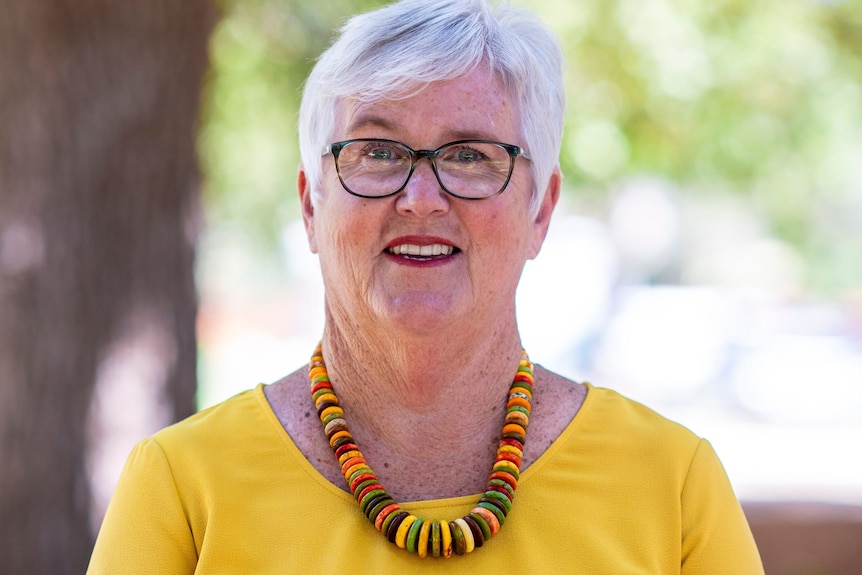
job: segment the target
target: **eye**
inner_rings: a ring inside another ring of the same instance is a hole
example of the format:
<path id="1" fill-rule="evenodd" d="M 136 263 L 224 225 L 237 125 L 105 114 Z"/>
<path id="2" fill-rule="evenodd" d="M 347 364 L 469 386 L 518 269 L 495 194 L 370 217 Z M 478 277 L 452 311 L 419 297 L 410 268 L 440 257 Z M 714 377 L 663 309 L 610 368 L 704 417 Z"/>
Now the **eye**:
<path id="1" fill-rule="evenodd" d="M 483 159 L 483 156 L 478 152 L 474 150 L 465 149 L 463 150 L 459 150 L 456 155 L 456 159 L 461 162 L 468 163 L 472 163 L 480 161 Z"/>
<path id="2" fill-rule="evenodd" d="M 392 159 L 393 154 L 391 149 L 383 148 L 373 148 L 366 153 L 371 159 L 378 160 L 388 160 Z"/>
<path id="3" fill-rule="evenodd" d="M 459 144 L 445 150 L 441 156 L 441 160 L 448 163 L 466 166 L 483 163 L 489 161 L 489 156 L 478 143 L 466 143 L 464 144 Z"/>
<path id="4" fill-rule="evenodd" d="M 393 143 L 382 141 L 373 141 L 371 142 L 365 142 L 362 148 L 361 155 L 367 162 L 379 162 L 383 163 L 396 162 L 402 160 L 407 154 L 401 147 Z"/>

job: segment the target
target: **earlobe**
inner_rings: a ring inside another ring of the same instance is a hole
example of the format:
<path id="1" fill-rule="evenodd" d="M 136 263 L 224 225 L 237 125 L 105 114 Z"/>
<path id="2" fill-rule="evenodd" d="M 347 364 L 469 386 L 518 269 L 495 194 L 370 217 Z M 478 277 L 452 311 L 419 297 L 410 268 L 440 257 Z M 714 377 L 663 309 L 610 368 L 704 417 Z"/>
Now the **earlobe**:
<path id="1" fill-rule="evenodd" d="M 533 223 L 533 233 L 532 244 L 530 254 L 530 259 L 535 258 L 539 252 L 547 234 L 552 214 L 559 199 L 561 188 L 561 182 L 562 176 L 558 166 L 554 170 L 548 182 L 546 190 Z"/>
<path id="2" fill-rule="evenodd" d="M 297 185 L 301 208 L 304 226 L 306 230 L 309 246 L 312 253 L 318 253 L 316 239 L 314 229 L 314 207 L 312 199 L 312 193 L 308 177 L 302 165 L 300 165 L 297 178 Z"/>

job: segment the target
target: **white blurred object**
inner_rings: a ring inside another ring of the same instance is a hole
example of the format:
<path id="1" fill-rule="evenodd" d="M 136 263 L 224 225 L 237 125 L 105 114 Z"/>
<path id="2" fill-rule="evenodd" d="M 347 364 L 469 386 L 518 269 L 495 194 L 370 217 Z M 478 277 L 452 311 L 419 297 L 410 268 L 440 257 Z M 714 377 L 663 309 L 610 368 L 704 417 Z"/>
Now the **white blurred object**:
<path id="1" fill-rule="evenodd" d="M 612 291 L 618 273 L 615 253 L 606 229 L 596 221 L 574 215 L 558 214 L 553 220 L 545 243 L 539 256 L 526 264 L 516 296 L 517 317 L 523 345 L 535 361 L 541 362 L 547 367 L 578 378 L 584 374 L 573 373 L 577 369 L 574 349 L 599 330 L 606 318 Z"/>
<path id="2" fill-rule="evenodd" d="M 305 228 L 301 220 L 296 220 L 284 228 L 281 237 L 281 245 L 285 260 L 285 265 L 291 280 L 292 285 L 299 295 L 300 304 L 298 308 L 299 316 L 295 318 L 293 332 L 315 338 L 321 337 L 325 320 L 325 307 L 324 286 L 318 256 L 310 251 Z"/>
<path id="3" fill-rule="evenodd" d="M 612 205 L 609 221 L 612 234 L 624 267 L 624 277 L 633 275 L 640 279 L 648 278 L 661 271 L 670 262 L 675 250 L 680 231 L 679 213 L 674 198 L 675 193 L 666 182 L 656 179 L 636 179 L 627 183 L 617 192 Z"/>
<path id="4" fill-rule="evenodd" d="M 758 348 L 749 350 L 736 362 L 731 377 L 732 388 L 741 405 L 750 411 L 775 421 L 835 423 L 862 419 L 862 351 L 845 339 L 835 336 L 784 335 L 771 338 Z"/>
<path id="5" fill-rule="evenodd" d="M 609 322 L 596 358 L 596 371 L 599 378 L 611 381 L 637 399 L 674 402 L 690 399 L 697 388 L 715 379 L 725 365 L 728 345 L 734 326 L 735 313 L 729 299 L 717 290 L 705 288 L 663 287 L 626 288 L 620 291 L 616 312 Z"/>
<path id="6" fill-rule="evenodd" d="M 764 221 L 742 199 L 729 197 L 711 198 L 698 197 L 696 201 L 691 199 L 684 204 L 680 262 L 681 281 L 691 285 L 706 285 L 765 290 L 774 294 L 792 294 L 799 292 L 804 272 L 804 262 L 795 248 L 772 235 Z"/>

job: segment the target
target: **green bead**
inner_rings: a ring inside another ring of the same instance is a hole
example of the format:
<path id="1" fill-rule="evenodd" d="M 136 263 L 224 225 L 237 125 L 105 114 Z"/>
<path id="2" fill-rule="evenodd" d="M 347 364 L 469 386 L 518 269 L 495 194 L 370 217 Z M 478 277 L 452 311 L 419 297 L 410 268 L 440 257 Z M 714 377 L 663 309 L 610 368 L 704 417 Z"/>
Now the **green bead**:
<path id="1" fill-rule="evenodd" d="M 519 405 L 513 405 L 515 406 L 508 407 L 506 411 L 508 413 L 515 411 L 521 412 L 529 417 L 530 415 L 530 411 L 524 407 Z"/>
<path id="2" fill-rule="evenodd" d="M 523 434 L 515 432 L 508 432 L 503 434 L 504 438 L 514 439 L 524 445 L 525 440 L 525 436 Z"/>
<path id="3" fill-rule="evenodd" d="M 436 521 L 431 522 L 431 528 L 430 539 L 432 548 L 431 553 L 433 557 L 439 557 L 441 554 L 441 540 L 442 538 L 440 524 Z"/>
<path id="4" fill-rule="evenodd" d="M 410 527 L 407 534 L 406 543 L 406 549 L 412 553 L 417 553 L 417 547 L 418 537 L 421 527 L 424 522 L 423 518 L 417 517 L 413 524 Z"/>
<path id="5" fill-rule="evenodd" d="M 354 498 L 358 498 L 359 494 L 361 494 L 362 490 L 371 485 L 378 483 L 377 478 L 367 479 L 359 483 L 354 491 Z"/>
<path id="6" fill-rule="evenodd" d="M 517 482 L 520 478 L 519 475 L 520 475 L 519 471 L 516 465 L 514 469 L 508 464 L 512 464 L 506 459 L 506 464 L 500 465 L 501 463 L 500 461 L 494 463 L 493 470 L 507 473 L 514 477 Z"/>
<path id="7" fill-rule="evenodd" d="M 351 435 L 345 435 L 347 436 L 342 436 L 336 439 L 331 445 L 333 451 L 337 450 L 340 446 L 349 443 L 355 443 Z"/>
<path id="8" fill-rule="evenodd" d="M 338 404 L 337 397 L 334 392 L 331 388 L 324 388 L 319 389 L 312 394 L 312 399 L 316 405 L 319 398 L 325 395 L 333 395 L 337 400 L 329 400 L 334 404 Z"/>
<path id="9" fill-rule="evenodd" d="M 341 413 L 334 412 L 327 415 L 322 419 L 321 420 L 324 425 L 328 424 L 332 421 L 339 419 L 343 419 L 343 414 Z"/>
<path id="10" fill-rule="evenodd" d="M 482 516 L 476 513 L 471 512 L 469 515 L 478 525 L 482 533 L 484 540 L 486 541 L 490 539 L 492 535 L 489 526 L 485 520 Z"/>
<path id="11" fill-rule="evenodd" d="M 374 501 L 368 503 L 366 516 L 373 524 L 380 512 L 386 507 L 395 502 L 387 493 L 381 496 L 375 497 Z"/>
<path id="12" fill-rule="evenodd" d="M 533 387 L 526 383 L 518 381 L 513 384 L 510 389 L 510 393 L 515 394 L 513 393 L 523 394 L 523 397 L 528 400 L 531 400 L 531 395 L 533 391 Z M 525 389 L 528 393 L 519 392 L 518 389 Z"/>
<path id="13" fill-rule="evenodd" d="M 502 510 L 498 506 L 480 499 L 480 501 L 477 506 L 485 508 L 494 513 L 498 520 L 502 527 L 506 517 Z"/>
<path id="14" fill-rule="evenodd" d="M 388 530 L 392 522 L 399 513 L 400 509 L 395 509 L 389 513 L 389 514 L 384 520 L 381 526 L 381 534 L 387 535 Z"/>
<path id="15" fill-rule="evenodd" d="M 455 555 L 464 555 L 466 552 L 466 543 L 465 536 L 460 525 L 453 521 L 448 523 L 452 534 L 452 540 Z"/>
<path id="16" fill-rule="evenodd" d="M 489 486 L 494 486 L 499 487 L 504 489 L 508 492 L 510 496 L 514 496 L 514 490 L 511 485 L 507 482 L 501 479 L 491 479 L 488 483 Z"/>
<path id="17" fill-rule="evenodd" d="M 512 503 L 510 499 L 503 494 L 499 492 L 492 490 L 484 492 L 483 497 L 486 498 L 491 498 L 499 500 L 506 508 L 507 514 L 511 509 Z"/>
<path id="18" fill-rule="evenodd" d="M 375 489 L 368 492 L 362 499 L 359 503 L 361 512 L 364 514 L 368 505 L 372 499 L 379 495 L 386 495 L 386 491 L 383 489 Z"/>

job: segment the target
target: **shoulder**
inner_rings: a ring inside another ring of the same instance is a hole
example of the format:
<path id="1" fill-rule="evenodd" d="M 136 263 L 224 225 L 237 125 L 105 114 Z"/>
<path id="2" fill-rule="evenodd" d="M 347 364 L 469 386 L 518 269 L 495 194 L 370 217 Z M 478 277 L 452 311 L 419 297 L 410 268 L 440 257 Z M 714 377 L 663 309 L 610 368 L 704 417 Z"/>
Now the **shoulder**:
<path id="1" fill-rule="evenodd" d="M 158 449 L 175 473 L 193 469 L 220 469 L 231 462 L 235 463 L 253 457 L 263 449 L 275 450 L 280 448 L 278 423 L 267 404 L 262 384 L 255 388 L 247 390 L 161 430 L 142 443 L 150 450 Z"/>
<path id="2" fill-rule="evenodd" d="M 259 405 L 262 395 L 262 385 L 255 388 L 243 391 L 226 400 L 200 411 L 184 419 L 157 432 L 153 437 L 160 443 L 171 443 L 177 439 L 187 440 L 196 437 L 203 438 L 215 431 L 225 429 L 229 431 L 235 426 L 247 421 L 248 416 L 259 410 Z"/>
<path id="3" fill-rule="evenodd" d="M 706 441 L 683 426 L 661 415 L 652 409 L 613 390 L 587 384 L 587 396 L 579 414 L 567 432 L 565 445 L 596 462 L 601 462 L 616 478 L 625 477 L 662 482 L 674 494 L 679 494 L 697 454 L 703 452 Z"/>
<path id="4" fill-rule="evenodd" d="M 588 392 L 583 411 L 585 422 L 594 425 L 601 425 L 603 433 L 624 436 L 634 443 L 658 441 L 670 444 L 681 444 L 694 451 L 702 439 L 682 425 L 660 414 L 651 408 L 610 389 L 587 384 Z"/>

